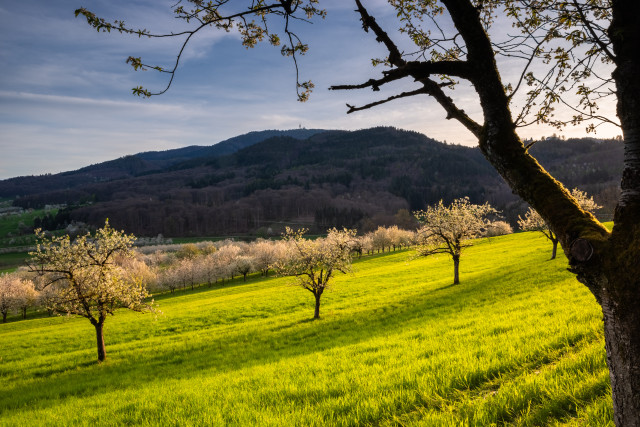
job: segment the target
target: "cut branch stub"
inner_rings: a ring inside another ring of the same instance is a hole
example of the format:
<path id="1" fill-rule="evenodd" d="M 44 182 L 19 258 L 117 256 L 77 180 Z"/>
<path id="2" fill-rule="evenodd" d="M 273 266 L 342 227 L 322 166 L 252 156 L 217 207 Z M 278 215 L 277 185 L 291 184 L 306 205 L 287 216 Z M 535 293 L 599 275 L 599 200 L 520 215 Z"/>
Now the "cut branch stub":
<path id="1" fill-rule="evenodd" d="M 590 242 L 586 239 L 578 238 L 571 243 L 570 249 L 570 253 L 573 259 L 579 262 L 585 262 L 591 259 L 594 253 L 594 249 Z"/>

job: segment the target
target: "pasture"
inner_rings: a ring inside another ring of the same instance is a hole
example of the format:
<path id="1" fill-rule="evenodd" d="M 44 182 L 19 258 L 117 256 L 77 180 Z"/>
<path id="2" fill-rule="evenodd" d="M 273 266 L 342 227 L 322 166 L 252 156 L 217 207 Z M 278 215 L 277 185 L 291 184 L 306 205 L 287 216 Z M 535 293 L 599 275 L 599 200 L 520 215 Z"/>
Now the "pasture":
<path id="1" fill-rule="evenodd" d="M 158 316 L 120 311 L 105 323 L 107 361 L 97 364 L 94 329 L 85 318 L 42 317 L 0 325 L 0 376 L 4 388 L 0 398 L 0 425 L 258 425 L 262 426 L 357 425 L 451 426 L 456 425 L 613 425 L 608 371 L 606 366 L 601 314 L 593 296 L 568 271 L 565 256 L 549 262 L 550 244 L 539 233 L 521 233 L 477 241 L 463 253 L 460 266 L 461 284 L 452 287 L 453 265 L 446 255 L 410 260 L 414 252 L 407 250 L 365 257 L 354 262 L 354 274 L 338 275 L 331 290 L 322 295 L 321 319 L 313 322 L 313 295 L 291 284 L 293 279 L 252 276 L 245 284 L 241 279 L 225 284 L 156 296 Z"/>

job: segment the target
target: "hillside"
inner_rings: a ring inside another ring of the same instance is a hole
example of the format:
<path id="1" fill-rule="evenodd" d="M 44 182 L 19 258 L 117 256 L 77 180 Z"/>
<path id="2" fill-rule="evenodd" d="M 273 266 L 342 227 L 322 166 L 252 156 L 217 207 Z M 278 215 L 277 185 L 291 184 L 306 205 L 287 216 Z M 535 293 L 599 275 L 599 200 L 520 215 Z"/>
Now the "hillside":
<path id="1" fill-rule="evenodd" d="M 355 274 L 338 276 L 331 292 L 324 294 L 322 319 L 309 322 L 313 309 L 312 295 L 283 278 L 254 279 L 155 297 L 163 313 L 156 317 L 122 311 L 106 321 L 107 361 L 101 365 L 95 363 L 95 331 L 85 319 L 60 317 L 32 319 L 0 325 L 0 376 L 4 385 L 0 403 L 3 425 L 257 425 L 264 426 L 327 425 L 608 425 L 611 421 L 611 402 L 602 331 L 602 315 L 592 295 L 567 270 L 565 257 L 548 262 L 549 244 L 539 233 L 523 233 L 478 241 L 462 255 L 460 286 L 451 286 L 451 261 L 444 256 L 408 261 L 410 253 L 405 251 L 364 258 L 354 263 Z"/>
<path id="2" fill-rule="evenodd" d="M 226 145 L 238 151 L 222 156 L 189 148 L 160 170 L 148 171 L 149 162 L 169 162 L 168 157 L 157 153 L 146 153 L 117 161 L 121 170 L 128 161 L 139 174 L 101 182 L 87 181 L 72 188 L 54 190 L 49 184 L 41 186 L 45 191 L 17 198 L 13 204 L 26 208 L 38 208 L 48 204 L 84 205 L 73 210 L 61 212 L 60 223 L 76 220 L 99 226 L 109 217 L 113 225 L 138 235 L 192 236 L 240 234 L 267 235 L 280 233 L 285 225 L 304 226 L 319 232 L 333 226 L 356 227 L 363 231 L 397 222 L 402 211 L 421 209 L 442 199 L 446 202 L 467 195 L 474 203 L 488 201 L 503 212 L 512 224 L 527 207 L 510 190 L 476 148 L 444 144 L 418 133 L 389 128 L 374 128 L 357 131 L 317 131 L 307 138 L 301 133 L 297 139 L 287 135 L 277 135 L 258 142 L 244 138 L 246 148 L 233 141 Z M 622 161 L 622 143 L 615 141 L 566 141 L 551 138 L 534 145 L 530 152 L 569 187 L 577 186 L 591 194 L 603 206 L 605 220 L 615 204 Z M 5 183 L 0 182 L 0 191 L 8 191 Z M 108 162 L 99 167 L 109 170 Z"/>
<path id="3" fill-rule="evenodd" d="M 196 158 L 213 158 L 227 155 L 272 137 L 279 136 L 287 136 L 293 138 L 307 138 L 323 130 L 314 129 L 295 129 L 286 131 L 276 130 L 269 130 L 252 132 L 231 138 L 210 146 L 193 146 L 162 151 L 153 151 L 140 153 L 101 163 L 88 166 L 74 171 L 36 176 L 17 177 L 0 181 L 0 197 L 12 198 L 18 196 L 25 196 L 46 193 L 67 192 L 72 199 L 75 194 L 82 194 L 82 190 L 77 193 L 69 192 L 70 189 L 81 188 L 97 183 L 106 182 L 125 179 L 147 174 L 160 172 L 175 165 Z"/>

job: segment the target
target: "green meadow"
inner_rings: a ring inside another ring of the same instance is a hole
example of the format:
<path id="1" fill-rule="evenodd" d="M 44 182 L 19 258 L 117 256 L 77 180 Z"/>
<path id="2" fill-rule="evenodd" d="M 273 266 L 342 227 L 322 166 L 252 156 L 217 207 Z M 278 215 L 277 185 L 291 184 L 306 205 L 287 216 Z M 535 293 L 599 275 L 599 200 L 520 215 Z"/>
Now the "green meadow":
<path id="1" fill-rule="evenodd" d="M 93 328 L 85 318 L 41 317 L 0 325 L 0 425 L 165 425 L 169 426 L 236 425 L 282 426 L 361 425 L 439 426 L 537 425 L 602 426 L 613 425 L 609 382 L 605 359 L 601 312 L 592 295 L 569 274 L 564 256 L 549 262 L 551 245 L 538 233 L 523 233 L 479 240 L 462 254 L 460 285 L 452 286 L 453 262 L 445 256 L 411 259 L 413 252 L 407 250 L 367 257 L 354 261 L 354 274 L 338 276 L 331 290 L 322 295 L 321 319 L 313 322 L 313 296 L 286 278 L 259 278 L 157 296 L 158 316 L 120 311 L 105 323 L 107 362 L 98 365 Z"/>

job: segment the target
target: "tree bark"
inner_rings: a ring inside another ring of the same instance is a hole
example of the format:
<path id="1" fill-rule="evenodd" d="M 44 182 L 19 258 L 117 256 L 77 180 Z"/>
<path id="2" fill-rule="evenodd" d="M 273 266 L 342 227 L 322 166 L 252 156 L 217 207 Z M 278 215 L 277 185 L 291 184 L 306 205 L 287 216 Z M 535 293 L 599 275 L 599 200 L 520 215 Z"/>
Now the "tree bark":
<path id="1" fill-rule="evenodd" d="M 8 312 L 2 312 L 2 322 L 5 323 L 6 323 L 7 313 Z"/>
<path id="2" fill-rule="evenodd" d="M 625 296 L 615 295 L 605 288 L 601 287 L 596 298 L 602 307 L 605 332 L 605 344 L 613 398 L 614 420 L 616 425 L 620 427 L 640 427 L 640 314 L 638 310 L 640 306 L 640 298 L 638 294 Z"/>
<path id="3" fill-rule="evenodd" d="M 552 244 L 553 246 L 552 251 L 552 255 L 550 259 L 552 260 L 556 258 L 557 253 L 558 239 L 552 239 Z"/>
<path id="4" fill-rule="evenodd" d="M 460 255 L 453 255 L 454 269 L 454 280 L 453 284 L 455 285 L 460 283 L 459 278 L 459 269 L 460 259 Z"/>
<path id="5" fill-rule="evenodd" d="M 321 293 L 314 293 L 315 298 L 315 302 L 314 319 L 319 319 L 320 317 L 320 305 Z"/>
<path id="6" fill-rule="evenodd" d="M 97 343 L 98 361 L 103 362 L 106 358 L 106 349 L 103 334 L 103 322 L 96 322 L 94 325 L 96 332 Z"/>

